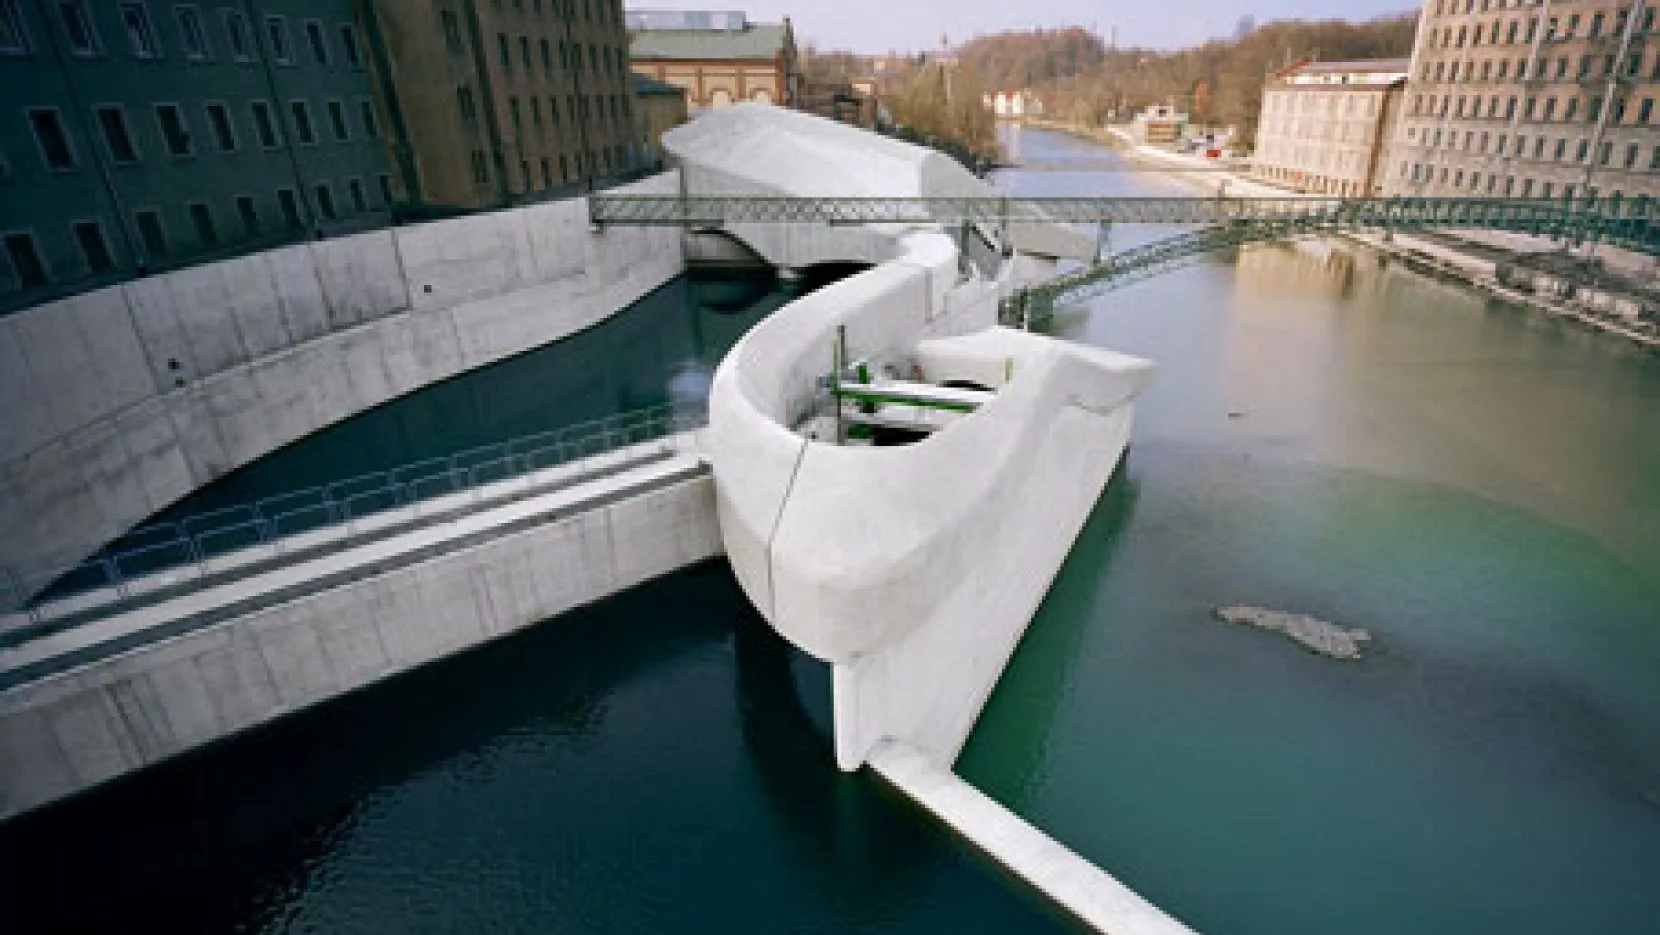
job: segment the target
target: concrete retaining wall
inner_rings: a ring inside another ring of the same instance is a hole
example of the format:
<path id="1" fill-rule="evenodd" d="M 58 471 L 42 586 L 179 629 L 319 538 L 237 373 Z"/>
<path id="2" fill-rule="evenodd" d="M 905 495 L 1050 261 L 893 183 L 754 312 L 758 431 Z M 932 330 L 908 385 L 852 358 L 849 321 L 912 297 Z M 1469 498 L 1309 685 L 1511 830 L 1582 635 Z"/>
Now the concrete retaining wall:
<path id="1" fill-rule="evenodd" d="M 575 200 L 294 246 L 133 282 L 0 318 L 0 523 L 0 570 L 31 576 L 62 570 L 150 515 L 218 477 L 317 430 L 422 387 L 559 339 L 607 318 L 682 272 L 678 231 L 644 228 L 588 231 L 586 202 Z M 640 182 L 624 191 L 663 195 L 679 190 L 673 174 Z"/>
<path id="2" fill-rule="evenodd" d="M 0 820 L 31 809 L 432 661 L 489 641 L 720 553 L 712 480 L 704 475 L 652 491 L 145 647 L 0 693 Z"/>

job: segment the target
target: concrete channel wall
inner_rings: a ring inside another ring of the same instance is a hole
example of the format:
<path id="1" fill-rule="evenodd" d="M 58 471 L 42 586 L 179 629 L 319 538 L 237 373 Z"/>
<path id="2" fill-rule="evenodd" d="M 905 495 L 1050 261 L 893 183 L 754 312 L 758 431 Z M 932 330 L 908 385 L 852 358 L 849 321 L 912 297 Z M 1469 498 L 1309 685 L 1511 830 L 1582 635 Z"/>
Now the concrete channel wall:
<path id="1" fill-rule="evenodd" d="M 477 646 L 720 553 L 712 481 L 705 468 L 684 479 L 685 465 L 653 467 L 662 485 L 624 473 L 594 492 L 593 507 L 557 513 L 514 532 L 397 569 L 359 579 L 0 692 L 0 821 L 430 662 Z M 619 499 L 607 499 L 606 492 L 632 484 L 646 489 Z"/>
<path id="2" fill-rule="evenodd" d="M 408 392 L 568 336 L 607 318 L 678 275 L 683 269 L 677 230 L 642 228 L 588 229 L 586 201 L 572 200 L 283 248 L 123 284 L 0 318 L 0 527 L 0 573 L 31 577 L 60 571 L 188 493 L 288 443 Z M 680 186 L 672 172 L 620 190 L 644 194 L 670 194 Z"/>

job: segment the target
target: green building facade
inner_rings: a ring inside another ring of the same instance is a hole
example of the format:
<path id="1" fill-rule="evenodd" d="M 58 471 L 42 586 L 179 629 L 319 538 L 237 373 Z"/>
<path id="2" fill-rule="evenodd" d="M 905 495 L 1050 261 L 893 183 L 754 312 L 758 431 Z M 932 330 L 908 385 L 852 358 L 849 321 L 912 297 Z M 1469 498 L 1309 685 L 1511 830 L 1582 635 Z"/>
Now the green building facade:
<path id="1" fill-rule="evenodd" d="M 383 129 L 350 0 L 0 0 L 0 311 L 19 308 L 109 282 L 293 241 L 382 225 L 389 219 L 391 192 Z"/>

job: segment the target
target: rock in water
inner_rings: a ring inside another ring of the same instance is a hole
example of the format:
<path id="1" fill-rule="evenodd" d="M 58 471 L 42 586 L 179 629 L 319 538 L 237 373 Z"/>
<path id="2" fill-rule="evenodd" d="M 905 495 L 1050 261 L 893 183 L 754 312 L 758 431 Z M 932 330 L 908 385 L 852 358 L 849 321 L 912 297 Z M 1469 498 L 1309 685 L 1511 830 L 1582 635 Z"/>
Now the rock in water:
<path id="1" fill-rule="evenodd" d="M 1246 606 L 1218 607 L 1214 612 L 1217 619 L 1230 623 L 1250 626 L 1283 634 L 1312 651 L 1336 659 L 1350 660 L 1362 658 L 1361 644 L 1371 641 L 1371 635 L 1365 630 L 1348 630 L 1331 623 L 1308 616 Z"/>

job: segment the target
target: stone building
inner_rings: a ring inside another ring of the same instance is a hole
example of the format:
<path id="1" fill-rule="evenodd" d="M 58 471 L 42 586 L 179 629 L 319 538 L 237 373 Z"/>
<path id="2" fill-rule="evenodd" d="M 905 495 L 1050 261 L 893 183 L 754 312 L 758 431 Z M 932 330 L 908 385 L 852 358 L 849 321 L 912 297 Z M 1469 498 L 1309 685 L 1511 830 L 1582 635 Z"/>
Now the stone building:
<path id="1" fill-rule="evenodd" d="M 631 37 L 630 56 L 636 72 L 684 89 L 692 112 L 724 106 L 739 101 L 755 101 L 793 107 L 800 106 L 804 80 L 789 19 L 777 24 L 752 23 L 743 12 L 667 11 L 641 10 L 628 12 L 628 27 Z"/>
<path id="2" fill-rule="evenodd" d="M 688 117 L 686 96 L 682 89 L 636 73 L 631 76 L 635 105 L 636 136 L 640 141 L 640 154 L 645 164 L 655 167 L 662 165 L 664 157 L 661 141 L 665 132 L 685 122 Z"/>
<path id="3" fill-rule="evenodd" d="M 564 187 L 624 173 L 642 161 L 634 114 L 621 0 L 358 0 L 390 128 L 396 194 L 413 205 L 440 209 L 493 207 L 543 197 Z"/>
<path id="4" fill-rule="evenodd" d="M 1654 104 L 1660 96 L 1660 25 L 1654 0 L 1427 0 L 1421 14 L 1402 117 L 1392 145 L 1385 187 L 1392 194 L 1451 196 L 1586 197 L 1650 198 L 1660 192 L 1660 125 Z"/>
<path id="5" fill-rule="evenodd" d="M 1263 181 L 1301 191 L 1349 197 L 1371 196 L 1381 193 L 1380 173 L 1386 148 L 1402 96 L 1409 61 L 1399 60 L 1300 63 L 1272 77 L 1264 88 L 1252 174 Z"/>
<path id="6" fill-rule="evenodd" d="M 142 273 L 323 234 L 350 230 L 385 220 L 391 195 L 383 133 L 351 0 L 290 0 L 256 5 L 228 0 L 176 3 L 154 0 L 0 0 L 0 309 L 17 308 Z"/>

